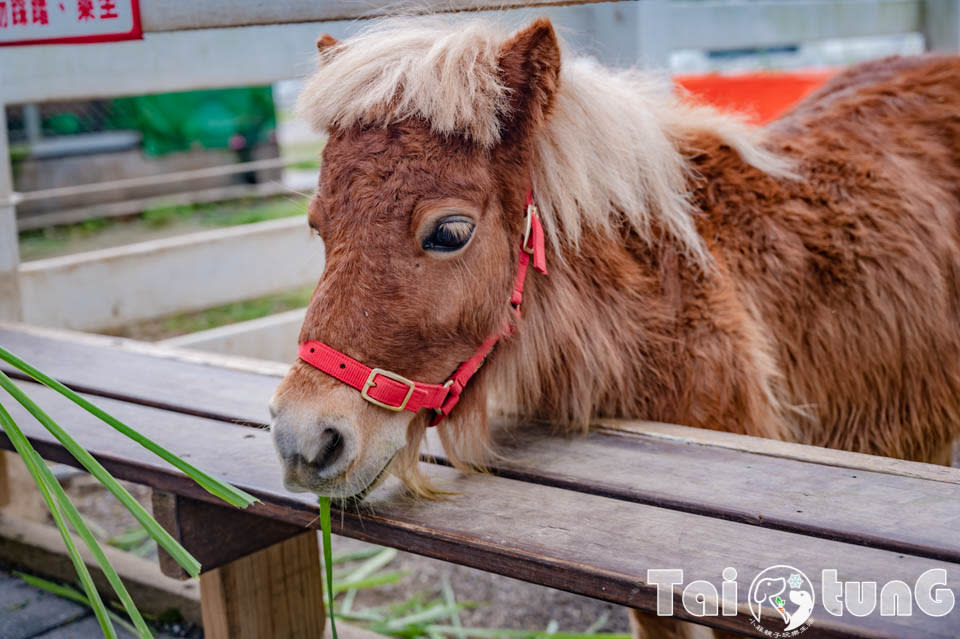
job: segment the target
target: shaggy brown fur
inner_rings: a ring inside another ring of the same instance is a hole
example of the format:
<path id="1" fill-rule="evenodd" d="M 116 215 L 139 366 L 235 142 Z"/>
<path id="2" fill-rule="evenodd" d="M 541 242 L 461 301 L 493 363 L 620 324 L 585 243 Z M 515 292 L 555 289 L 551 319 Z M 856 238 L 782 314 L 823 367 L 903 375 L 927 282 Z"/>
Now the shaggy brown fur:
<path id="1" fill-rule="evenodd" d="M 455 459 L 477 454 L 486 431 L 483 405 L 491 385 L 510 398 L 509 411 L 585 429 L 595 416 L 633 417 L 699 426 L 918 460 L 936 460 L 960 427 L 960 64 L 954 57 L 880 60 L 845 72 L 769 128 L 768 146 L 795 160 L 798 179 L 774 178 L 747 163 L 722 140 L 703 134 L 679 141 L 696 173 L 690 185 L 698 229 L 715 264 L 707 270 L 692 262 L 678 240 L 654 226 L 652 240 L 625 226 L 618 237 L 585 231 L 577 250 L 553 260 L 549 277 L 529 277 L 523 324 L 470 386 L 454 420 L 441 429 Z M 310 221 L 326 240 L 328 265 L 304 325 L 301 339 L 321 339 L 357 358 L 416 379 L 441 381 L 510 315 L 507 305 L 536 128 L 549 116 L 561 61 L 550 24 L 540 22 L 510 41 L 501 64 L 504 85 L 513 89 L 512 115 L 498 145 L 489 151 L 466 137 L 436 134 L 415 118 L 385 126 L 356 126 L 333 132 L 324 154 L 324 171 Z M 454 260 L 432 260 L 417 246 L 418 211 L 438 199 L 453 199 L 478 212 L 477 232 L 469 250 Z M 300 363 L 284 383 L 339 384 Z M 421 418 L 410 425 L 414 444 L 425 425 Z"/>
<path id="2" fill-rule="evenodd" d="M 575 246 L 551 243 L 549 276 L 528 276 L 523 320 L 470 385 L 454 414 L 439 430 L 452 460 L 475 459 L 487 442 L 486 399 L 501 398 L 507 411 L 585 430 L 597 416 L 638 418 L 690 425 L 916 460 L 935 462 L 960 430 L 960 58 L 924 57 L 877 61 L 843 73 L 767 130 L 767 148 L 794 162 L 795 178 L 775 177 L 747 163 L 726 138 L 691 129 L 672 138 L 689 163 L 688 199 L 711 264 L 704 267 L 680 237 L 653 219 L 646 235 L 627 222 L 604 229 L 584 227 Z M 508 306 L 524 201 L 535 168 L 537 131 L 551 120 L 562 63 L 551 25 L 541 20 L 503 44 L 498 69 L 512 99 L 495 144 L 480 144 L 466 132 L 441 132 L 420 117 L 332 128 L 310 220 L 327 244 L 327 268 L 305 320 L 300 340 L 319 339 L 361 361 L 422 381 L 441 382 L 512 314 Z M 432 217 L 442 208 L 468 212 L 476 221 L 476 233 L 465 252 L 444 260 L 424 253 L 417 240 Z M 300 361 L 284 381 L 277 398 L 303 408 L 340 383 Z M 428 492 L 415 463 L 427 416 L 413 418 L 394 470 L 419 491 Z M 375 440 L 380 412 L 368 407 L 354 427 Z M 335 42 L 324 42 L 325 55 L 337 56 Z"/>
<path id="3" fill-rule="evenodd" d="M 739 325 L 752 327 L 769 345 L 778 371 L 777 394 L 807 416 L 791 419 L 790 439 L 806 443 L 921 461 L 935 461 L 960 429 L 960 61 L 956 58 L 926 57 L 877 61 L 845 72 L 771 127 L 770 146 L 796 159 L 800 181 L 773 181 L 743 163 L 716 141 L 700 140 L 692 160 L 702 177 L 695 186 L 696 199 L 704 213 L 700 228 L 747 320 Z M 755 425 L 745 425 L 747 432 L 765 434 Z"/>

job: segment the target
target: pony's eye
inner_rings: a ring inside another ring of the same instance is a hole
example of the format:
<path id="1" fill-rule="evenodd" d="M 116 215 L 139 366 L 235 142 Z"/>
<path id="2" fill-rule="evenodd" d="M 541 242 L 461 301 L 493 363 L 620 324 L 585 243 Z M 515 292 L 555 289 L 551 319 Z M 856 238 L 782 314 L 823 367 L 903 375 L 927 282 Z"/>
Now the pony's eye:
<path id="1" fill-rule="evenodd" d="M 422 242 L 422 248 L 427 251 L 452 252 L 463 248 L 469 241 L 473 233 L 475 225 L 471 219 L 461 216 L 451 216 L 439 220 L 428 237 Z"/>

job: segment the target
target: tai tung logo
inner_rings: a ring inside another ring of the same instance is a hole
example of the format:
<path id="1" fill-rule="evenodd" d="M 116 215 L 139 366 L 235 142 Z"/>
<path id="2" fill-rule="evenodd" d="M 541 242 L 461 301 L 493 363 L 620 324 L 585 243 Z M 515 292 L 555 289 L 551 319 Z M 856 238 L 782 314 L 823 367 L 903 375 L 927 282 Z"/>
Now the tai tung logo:
<path id="1" fill-rule="evenodd" d="M 749 610 L 751 625 L 765 637 L 795 637 L 805 632 L 812 624 L 816 615 L 865 617 L 871 615 L 910 617 L 917 613 L 937 618 L 950 614 L 956 604 L 954 590 L 949 586 L 946 568 L 932 568 L 923 572 L 911 584 L 901 580 L 892 580 L 882 584 L 875 581 L 842 580 L 837 569 L 822 569 L 817 588 L 804 572 L 791 565 L 779 564 L 761 570 L 752 580 L 744 602 L 739 587 L 738 571 L 732 567 L 723 568 L 719 588 L 711 581 L 700 579 L 685 583 L 683 569 L 648 569 L 647 583 L 657 588 L 657 615 L 669 616 L 674 614 L 674 596 L 679 593 L 684 612 L 693 617 L 736 616 Z"/>
<path id="2" fill-rule="evenodd" d="M 775 629 L 784 632 L 789 632 L 801 628 L 810 618 L 814 608 L 815 596 L 813 585 L 804 573 L 790 565 L 775 565 L 765 569 L 756 576 L 750 586 L 748 597 L 748 605 L 759 630 L 776 624 L 765 623 L 763 616 L 764 604 L 768 605 L 778 614 L 783 625 Z"/>

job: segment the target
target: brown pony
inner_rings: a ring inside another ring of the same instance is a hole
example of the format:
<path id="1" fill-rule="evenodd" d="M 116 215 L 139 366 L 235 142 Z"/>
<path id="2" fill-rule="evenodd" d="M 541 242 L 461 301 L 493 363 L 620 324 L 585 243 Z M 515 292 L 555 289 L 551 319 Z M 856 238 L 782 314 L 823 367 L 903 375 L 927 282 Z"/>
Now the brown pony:
<path id="1" fill-rule="evenodd" d="M 300 99 L 301 112 L 329 135 L 317 193 L 310 204 L 309 223 L 325 242 L 327 263 L 299 339 L 321 341 L 361 362 L 423 382 L 441 383 L 488 338 L 510 321 L 515 328 L 465 389 L 461 402 L 437 431 L 453 461 L 478 460 L 488 443 L 487 409 L 585 431 L 596 417 L 627 417 L 669 422 L 922 461 L 942 462 L 960 427 L 960 59 L 945 57 L 882 60 L 848 70 L 776 123 L 760 130 L 679 97 L 663 82 L 634 71 L 612 71 L 564 54 L 549 22 L 541 19 L 514 34 L 486 21 L 390 20 L 341 44 L 327 35 L 319 40 L 319 65 Z M 336 496 L 364 494 L 389 467 L 420 494 L 431 490 L 417 470 L 417 453 L 431 415 L 388 411 L 364 400 L 358 391 L 299 360 L 282 383 L 272 403 L 273 429 L 289 487 Z M 528 274 L 522 318 L 507 305 L 517 267 L 526 191 L 532 187 L 545 229 L 548 275 Z"/>

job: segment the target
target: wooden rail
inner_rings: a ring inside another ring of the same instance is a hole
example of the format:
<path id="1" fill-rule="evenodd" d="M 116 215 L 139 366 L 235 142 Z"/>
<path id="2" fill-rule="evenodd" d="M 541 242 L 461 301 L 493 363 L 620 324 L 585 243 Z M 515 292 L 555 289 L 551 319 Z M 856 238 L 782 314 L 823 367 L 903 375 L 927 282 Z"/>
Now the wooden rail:
<path id="1" fill-rule="evenodd" d="M 335 532 L 649 611 L 656 610 L 656 590 L 647 572 L 651 568 L 682 568 L 685 584 L 700 578 L 718 585 L 724 567 L 737 569 L 738 616 L 695 617 L 682 606 L 682 586 L 670 588 L 677 617 L 756 636 L 745 602 L 752 578 L 769 565 L 789 564 L 812 576 L 819 594 L 820 569 L 837 568 L 842 580 L 881 582 L 897 578 L 911 585 L 926 569 L 942 568 L 951 576 L 946 587 L 960 601 L 960 539 L 954 534 L 960 524 L 960 470 L 943 468 L 926 478 L 932 467 L 798 445 L 764 441 L 730 435 L 726 447 L 711 444 L 712 433 L 678 426 L 666 436 L 660 425 L 626 421 L 621 428 L 572 440 L 557 438 L 547 430 L 527 427 L 500 441 L 505 457 L 485 475 L 466 477 L 444 466 L 442 456 L 425 456 L 422 471 L 459 496 L 444 501 L 411 503 L 393 483 L 372 493 L 364 509 L 349 508 L 333 514 Z M 8 327 L 0 329 L 0 343 L 93 396 L 107 410 L 205 468 L 257 494 L 264 501 L 251 512 L 277 524 L 317 527 L 315 497 L 285 491 L 267 432 L 257 427 L 268 420 L 266 404 L 279 379 L 274 375 L 195 364 L 96 341 Z M 58 419 L 69 420 L 71 432 L 118 476 L 179 497 L 186 509 L 209 499 L 194 484 L 91 417 L 31 384 L 27 389 Z M 915 607 L 911 617 L 833 615 L 818 603 L 814 615 L 817 637 L 870 637 L 953 638 L 960 632 L 960 616 L 929 617 Z M 28 415 L 14 407 L 14 414 L 44 457 L 70 463 L 69 455 Z M 224 548 L 200 547 L 213 568 Z M 829 463 L 817 463 L 817 452 L 829 452 Z"/>

